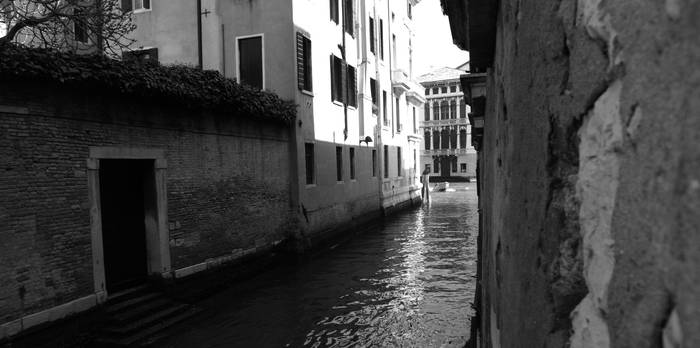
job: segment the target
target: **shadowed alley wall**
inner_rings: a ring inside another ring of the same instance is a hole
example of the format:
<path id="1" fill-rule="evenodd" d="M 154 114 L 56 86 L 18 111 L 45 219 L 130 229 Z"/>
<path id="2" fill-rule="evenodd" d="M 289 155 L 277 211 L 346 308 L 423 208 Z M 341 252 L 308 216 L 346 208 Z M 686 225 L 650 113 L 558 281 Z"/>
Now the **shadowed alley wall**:
<path id="1" fill-rule="evenodd" d="M 486 1 L 448 1 L 443 2 L 452 22 L 453 38 L 466 49 L 475 48 L 476 61 L 490 60 L 479 40 L 495 40 L 495 53 L 488 65 L 488 86 L 481 168 L 482 242 L 482 295 L 480 327 L 483 347 L 674 347 L 673 341 L 687 348 L 700 345 L 700 233 L 700 106 L 700 3 L 680 0 L 642 1 L 563 0 L 559 1 L 501 1 L 493 15 L 494 38 L 474 36 L 474 22 L 490 14 L 478 7 Z"/>

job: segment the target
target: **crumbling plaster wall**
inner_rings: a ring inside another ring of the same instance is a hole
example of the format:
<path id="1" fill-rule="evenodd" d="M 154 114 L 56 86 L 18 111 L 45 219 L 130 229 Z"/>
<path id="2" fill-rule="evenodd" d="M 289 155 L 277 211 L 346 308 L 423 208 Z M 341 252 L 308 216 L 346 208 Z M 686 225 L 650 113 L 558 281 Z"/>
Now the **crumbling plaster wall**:
<path id="1" fill-rule="evenodd" d="M 482 322 L 485 347 L 660 347 L 665 327 L 667 346 L 700 347 L 700 184 L 700 2 L 687 0 L 650 1 L 562 0 L 502 0 L 499 5 L 496 57 L 490 76 L 483 151 L 484 295 Z"/>

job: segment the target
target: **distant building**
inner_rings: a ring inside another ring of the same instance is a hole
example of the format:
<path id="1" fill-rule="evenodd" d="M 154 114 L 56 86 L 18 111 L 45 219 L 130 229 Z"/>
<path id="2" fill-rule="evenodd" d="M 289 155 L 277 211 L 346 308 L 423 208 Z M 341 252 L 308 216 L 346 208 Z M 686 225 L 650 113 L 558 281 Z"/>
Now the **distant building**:
<path id="1" fill-rule="evenodd" d="M 464 96 L 460 84 L 460 75 L 464 75 L 468 69 L 468 62 L 456 68 L 443 67 L 417 78 L 425 89 L 426 102 L 424 106 L 424 117 L 420 124 L 420 132 L 424 138 L 424 147 L 421 153 L 421 168 L 429 168 L 432 177 L 438 177 L 442 179 L 470 179 L 476 177 L 476 151 L 472 145 L 471 137 L 472 133 L 468 117 L 469 107 L 465 102 Z"/>

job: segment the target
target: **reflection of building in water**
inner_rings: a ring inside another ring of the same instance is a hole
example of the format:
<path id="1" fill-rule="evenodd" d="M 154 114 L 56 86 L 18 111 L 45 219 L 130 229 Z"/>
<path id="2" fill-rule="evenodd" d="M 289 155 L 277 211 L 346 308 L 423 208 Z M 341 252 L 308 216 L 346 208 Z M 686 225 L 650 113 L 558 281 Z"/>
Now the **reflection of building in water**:
<path id="1" fill-rule="evenodd" d="M 419 77 L 418 79 L 425 89 L 425 94 L 427 101 L 424 106 L 424 120 L 420 122 L 420 130 L 424 137 L 424 147 L 421 157 L 421 168 L 429 168 L 431 177 L 467 179 L 475 177 L 476 157 L 476 152 L 471 143 L 471 126 L 468 119 L 469 106 L 465 102 L 464 95 L 461 90 L 460 81 L 460 75 L 465 74 L 468 67 L 468 62 L 456 68 L 444 67 Z"/>

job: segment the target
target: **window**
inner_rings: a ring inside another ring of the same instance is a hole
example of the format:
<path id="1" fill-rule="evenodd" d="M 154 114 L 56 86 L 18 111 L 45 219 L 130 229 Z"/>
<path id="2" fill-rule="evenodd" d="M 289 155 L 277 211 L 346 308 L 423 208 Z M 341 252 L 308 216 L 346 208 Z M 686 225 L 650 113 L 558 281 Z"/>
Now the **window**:
<path id="1" fill-rule="evenodd" d="M 441 93 L 445 94 L 446 92 L 447 94 L 447 87 L 445 86 L 446 87 L 441 87 Z"/>
<path id="2" fill-rule="evenodd" d="M 457 105 L 455 100 L 451 100 L 450 103 L 450 118 L 452 119 L 456 119 L 457 117 L 456 118 Z"/>
<path id="3" fill-rule="evenodd" d="M 380 19 L 379 22 L 379 47 L 380 57 L 383 61 L 384 57 L 384 38 L 383 23 L 383 19 Z"/>
<path id="4" fill-rule="evenodd" d="M 388 178 L 389 176 L 388 169 L 389 171 L 389 154 L 388 145 L 384 145 L 384 178 Z"/>
<path id="5" fill-rule="evenodd" d="M 312 82 L 312 67 L 311 42 L 309 38 L 298 32 L 297 35 L 297 56 L 298 86 L 300 90 L 312 92 L 313 91 Z"/>
<path id="6" fill-rule="evenodd" d="M 350 179 L 353 180 L 355 179 L 355 150 L 354 148 L 350 148 L 349 150 L 350 170 Z"/>
<path id="7" fill-rule="evenodd" d="M 439 173 L 439 170 L 440 162 L 439 158 L 435 157 L 434 159 L 433 168 L 433 173 Z"/>
<path id="8" fill-rule="evenodd" d="M 394 34 L 392 34 L 392 64 L 394 65 L 398 65 L 397 48 L 397 44 L 396 35 Z"/>
<path id="9" fill-rule="evenodd" d="M 452 150 L 457 148 L 457 132 L 456 128 L 454 128 L 450 130 L 450 140 Z"/>
<path id="10" fill-rule="evenodd" d="M 343 75 L 344 70 L 344 65 L 343 61 L 339 58 L 333 55 L 330 56 L 331 70 L 331 96 L 333 101 L 344 102 Z"/>
<path id="11" fill-rule="evenodd" d="M 342 147 L 336 147 L 336 164 L 337 174 L 336 172 L 337 181 L 343 181 L 343 170 Z"/>
<path id="12" fill-rule="evenodd" d="M 354 36 L 354 10 L 353 8 L 354 0 L 343 0 L 344 4 L 343 12 L 344 16 L 344 24 L 345 30 L 349 35 Z"/>
<path id="13" fill-rule="evenodd" d="M 456 173 L 457 171 L 457 158 L 456 156 L 452 156 L 451 159 L 451 171 Z"/>
<path id="14" fill-rule="evenodd" d="M 357 107 L 357 89 L 356 87 L 357 83 L 357 79 L 356 70 L 354 66 L 347 65 L 347 99 L 346 103 L 350 106 Z"/>
<path id="15" fill-rule="evenodd" d="M 441 113 L 440 116 L 441 116 L 440 119 L 448 119 L 449 117 L 449 106 L 447 101 L 445 100 L 443 100 L 440 104 Z"/>
<path id="16" fill-rule="evenodd" d="M 450 133 L 449 129 L 445 128 L 444 128 L 441 133 L 441 149 L 449 149 L 450 147 Z"/>
<path id="17" fill-rule="evenodd" d="M 425 121 L 429 121 L 430 119 L 430 105 L 427 101 L 424 105 L 424 119 Z"/>
<path id="18" fill-rule="evenodd" d="M 412 19 L 412 5 L 410 1 L 411 0 L 407 0 L 407 14 L 409 19 Z"/>
<path id="19" fill-rule="evenodd" d="M 369 17 L 369 31 L 370 51 L 371 53 L 376 54 L 375 45 L 375 28 L 374 19 L 371 17 Z"/>
<path id="20" fill-rule="evenodd" d="M 466 107 L 464 98 L 460 98 L 460 118 L 466 118 Z"/>
<path id="21" fill-rule="evenodd" d="M 467 139 L 467 133 L 466 129 L 461 129 L 460 132 L 459 136 L 461 148 L 468 148 Z"/>
<path id="22" fill-rule="evenodd" d="M 413 119 L 412 117 L 413 123 L 413 132 L 414 134 L 417 133 L 417 126 L 416 113 L 416 109 L 414 105 L 412 108 L 412 113 Z"/>
<path id="23" fill-rule="evenodd" d="M 330 19 L 337 24 L 339 23 L 339 10 L 338 1 L 340 0 L 330 0 Z"/>
<path id="24" fill-rule="evenodd" d="M 425 95 L 427 95 L 425 96 L 430 95 L 430 89 L 428 88 L 425 89 Z"/>
<path id="25" fill-rule="evenodd" d="M 396 124 L 396 130 L 397 132 L 401 132 L 402 130 L 402 125 L 400 121 L 400 101 L 399 97 L 397 97 L 395 98 L 396 118 L 395 122 Z"/>
<path id="26" fill-rule="evenodd" d="M 432 93 L 432 94 L 436 95 L 434 94 L 439 94 L 439 89 L 438 87 L 434 87 Z"/>
<path id="27" fill-rule="evenodd" d="M 372 104 L 372 109 L 374 114 L 378 114 L 378 92 L 376 80 L 372 78 L 370 78 L 370 88 Z"/>
<path id="28" fill-rule="evenodd" d="M 439 130 L 434 130 L 433 133 L 433 149 L 440 149 L 440 134 Z"/>
<path id="29" fill-rule="evenodd" d="M 336 101 L 355 107 L 357 106 L 356 70 L 353 66 L 348 65 L 341 59 L 333 55 L 330 56 L 331 78 L 331 96 L 333 101 Z"/>
<path id="30" fill-rule="evenodd" d="M 77 42 L 86 43 L 88 42 L 88 36 L 86 18 L 85 18 L 83 9 L 77 8 L 73 12 L 75 17 L 73 21 L 74 40 Z"/>
<path id="31" fill-rule="evenodd" d="M 382 96 L 383 116 L 383 122 L 385 126 L 388 126 L 389 125 L 387 107 L 387 93 L 386 91 L 382 91 Z"/>
<path id="32" fill-rule="evenodd" d="M 451 87 L 450 85 L 450 91 L 451 93 L 455 93 L 456 91 L 457 86 L 456 85 L 452 85 Z"/>
<path id="33" fill-rule="evenodd" d="M 133 0 L 133 7 L 134 11 L 143 11 L 150 10 L 151 8 L 150 4 L 150 0 Z"/>
<path id="34" fill-rule="evenodd" d="M 255 35 L 257 36 L 238 38 L 237 42 L 238 56 L 238 71 L 239 83 L 248 85 L 255 88 L 260 89 L 264 89 L 263 52 L 263 39 L 262 35 Z"/>
<path id="35" fill-rule="evenodd" d="M 402 151 L 401 147 L 397 147 L 397 176 L 401 177 L 402 175 L 403 177 L 402 166 Z"/>
<path id="36" fill-rule="evenodd" d="M 372 176 L 375 177 L 377 176 L 377 151 L 373 149 L 372 152 Z"/>
<path id="37" fill-rule="evenodd" d="M 430 147 L 431 135 L 430 131 L 425 131 L 424 134 L 424 140 L 425 150 L 430 150 Z"/>
<path id="38" fill-rule="evenodd" d="M 314 184 L 315 165 L 314 143 L 305 143 L 305 158 L 306 180 L 306 184 L 309 185 Z"/>
<path id="39" fill-rule="evenodd" d="M 121 5 L 122 5 L 122 9 L 124 12 L 128 12 L 133 10 L 138 12 L 151 10 L 151 7 L 150 0 L 122 0 Z"/>
<path id="40" fill-rule="evenodd" d="M 467 164 L 465 163 L 461 163 L 460 166 L 460 172 L 462 173 L 466 173 L 467 171 Z"/>

